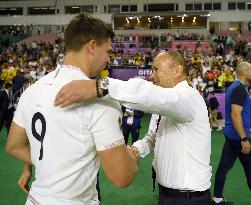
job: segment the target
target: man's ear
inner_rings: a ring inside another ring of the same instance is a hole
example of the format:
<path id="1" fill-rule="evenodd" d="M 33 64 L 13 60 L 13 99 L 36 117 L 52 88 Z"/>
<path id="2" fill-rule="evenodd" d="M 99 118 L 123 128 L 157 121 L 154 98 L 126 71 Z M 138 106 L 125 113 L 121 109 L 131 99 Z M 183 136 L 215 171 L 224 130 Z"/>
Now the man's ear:
<path id="1" fill-rule="evenodd" d="M 97 41 L 93 39 L 89 41 L 87 45 L 88 52 L 92 55 L 94 55 L 95 50 L 97 42 L 95 42 Z"/>
<path id="2" fill-rule="evenodd" d="M 175 78 L 179 78 L 184 75 L 183 74 L 184 69 L 182 65 L 178 65 L 176 68 Z"/>

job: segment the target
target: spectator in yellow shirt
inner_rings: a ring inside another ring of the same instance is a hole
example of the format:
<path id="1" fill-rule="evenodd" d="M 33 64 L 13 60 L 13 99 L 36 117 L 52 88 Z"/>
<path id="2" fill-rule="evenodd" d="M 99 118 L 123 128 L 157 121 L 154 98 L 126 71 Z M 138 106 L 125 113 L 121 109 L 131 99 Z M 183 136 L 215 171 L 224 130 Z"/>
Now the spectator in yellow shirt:
<path id="1" fill-rule="evenodd" d="M 231 85 L 234 80 L 234 77 L 232 73 L 229 69 L 227 69 L 219 76 L 218 81 L 218 87 L 224 88 L 226 89 Z"/>

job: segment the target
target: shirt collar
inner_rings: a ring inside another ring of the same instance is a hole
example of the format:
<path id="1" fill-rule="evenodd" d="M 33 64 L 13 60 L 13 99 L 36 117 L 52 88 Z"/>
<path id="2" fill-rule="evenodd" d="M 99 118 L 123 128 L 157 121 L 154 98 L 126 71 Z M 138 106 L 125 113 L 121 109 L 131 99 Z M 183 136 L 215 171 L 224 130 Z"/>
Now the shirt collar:
<path id="1" fill-rule="evenodd" d="M 177 84 L 175 84 L 177 85 L 173 87 L 180 87 L 189 86 L 187 81 L 185 80 L 182 81 Z"/>
<path id="2" fill-rule="evenodd" d="M 62 65 L 58 65 L 57 68 L 57 69 L 61 70 L 59 69 L 63 69 L 71 71 L 81 75 L 86 78 L 90 79 L 84 72 L 81 68 L 71 65 L 67 65 L 63 64 Z"/>
<path id="3" fill-rule="evenodd" d="M 246 87 L 248 85 L 246 84 L 242 81 L 238 79 L 235 80 L 238 81 Z"/>

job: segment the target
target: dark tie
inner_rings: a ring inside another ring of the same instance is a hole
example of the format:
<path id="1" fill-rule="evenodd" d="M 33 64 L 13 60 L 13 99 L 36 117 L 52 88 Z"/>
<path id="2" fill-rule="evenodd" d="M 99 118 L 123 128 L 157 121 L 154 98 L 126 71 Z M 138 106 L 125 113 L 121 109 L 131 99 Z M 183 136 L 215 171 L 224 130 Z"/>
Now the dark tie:
<path id="1" fill-rule="evenodd" d="M 159 114 L 159 117 L 157 121 L 156 134 L 157 132 L 159 127 L 160 119 L 161 121 L 161 116 Z"/>
<path id="2" fill-rule="evenodd" d="M 152 177 L 153 189 L 153 193 L 155 191 L 156 177 L 156 173 L 152 165 Z M 156 133 L 155 131 L 156 135 L 159 127 L 159 125 L 161 118 L 160 114 L 157 121 Z"/>
<path id="3" fill-rule="evenodd" d="M 10 92 L 7 92 L 8 97 L 9 101 L 9 107 L 12 107 L 12 97 Z"/>

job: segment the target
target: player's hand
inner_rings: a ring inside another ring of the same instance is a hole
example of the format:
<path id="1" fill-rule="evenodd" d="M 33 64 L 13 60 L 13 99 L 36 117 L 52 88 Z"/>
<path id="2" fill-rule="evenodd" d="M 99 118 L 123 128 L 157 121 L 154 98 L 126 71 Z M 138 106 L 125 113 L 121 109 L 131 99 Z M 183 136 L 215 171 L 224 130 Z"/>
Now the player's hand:
<path id="1" fill-rule="evenodd" d="M 96 84 L 96 80 L 75 80 L 71 82 L 62 87 L 56 96 L 54 103 L 55 106 L 65 107 L 77 102 L 81 100 L 84 100 L 94 98 L 97 96 Z"/>
<path id="2" fill-rule="evenodd" d="M 241 142 L 242 148 L 241 152 L 244 154 L 249 154 L 251 150 L 251 146 L 249 141 L 244 141 L 246 142 L 242 141 Z"/>
<path id="3" fill-rule="evenodd" d="M 131 147 L 135 156 L 140 157 L 138 148 L 134 146 Z"/>
<path id="4" fill-rule="evenodd" d="M 31 165 L 29 165 L 25 164 L 23 170 L 23 171 L 18 181 L 18 184 L 21 189 L 28 194 L 30 190 L 29 186 L 28 185 L 29 182 L 32 174 L 32 170 Z"/>
<path id="5" fill-rule="evenodd" d="M 127 150 L 131 157 L 137 161 L 138 164 L 139 161 L 139 154 L 135 152 L 134 148 L 129 146 L 128 144 L 127 146 Z"/>

